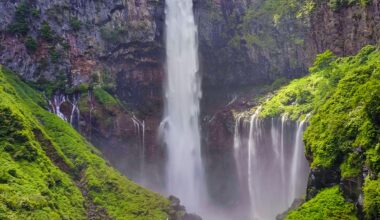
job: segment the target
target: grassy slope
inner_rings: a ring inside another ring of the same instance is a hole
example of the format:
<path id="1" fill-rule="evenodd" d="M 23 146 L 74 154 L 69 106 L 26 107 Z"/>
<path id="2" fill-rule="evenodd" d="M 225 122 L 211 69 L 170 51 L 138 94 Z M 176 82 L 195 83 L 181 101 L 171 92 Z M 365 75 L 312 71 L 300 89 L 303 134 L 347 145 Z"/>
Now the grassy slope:
<path id="1" fill-rule="evenodd" d="M 46 104 L 41 95 L 22 82 L 13 74 L 1 68 L 0 73 L 0 155 L 0 219 L 20 219 L 24 218 L 39 219 L 86 219 L 85 199 L 77 185 L 83 185 L 82 190 L 86 191 L 90 200 L 97 206 L 104 209 L 112 217 L 116 219 L 166 219 L 169 203 L 166 199 L 135 184 L 107 165 L 93 146 L 92 146 L 69 125 L 54 115 L 45 110 L 41 106 Z"/>
<path id="2" fill-rule="evenodd" d="M 364 194 L 364 210 L 368 219 L 380 216 L 380 190 L 378 189 L 379 181 L 377 177 L 380 171 L 380 52 L 370 45 L 360 51 L 355 57 L 337 58 L 329 52 L 319 55 L 316 60 L 314 66 L 310 68 L 311 74 L 301 79 L 296 80 L 278 91 L 271 99 L 263 103 L 263 109 L 260 117 L 273 117 L 285 114 L 293 120 L 304 118 L 307 113 L 312 113 L 310 120 L 310 125 L 307 129 L 304 136 L 306 154 L 311 160 L 311 166 L 328 168 L 339 167 L 343 178 L 353 177 L 361 174 L 363 167 L 369 168 L 370 175 L 366 178 L 366 182 L 363 188 Z M 303 207 L 313 204 L 310 200 Z"/>

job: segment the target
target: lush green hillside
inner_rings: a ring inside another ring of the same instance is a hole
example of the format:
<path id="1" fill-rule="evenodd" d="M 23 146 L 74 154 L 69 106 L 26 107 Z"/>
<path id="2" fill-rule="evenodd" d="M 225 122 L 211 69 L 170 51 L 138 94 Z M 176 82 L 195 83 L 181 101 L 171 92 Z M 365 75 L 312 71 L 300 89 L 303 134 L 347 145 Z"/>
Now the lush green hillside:
<path id="1" fill-rule="evenodd" d="M 166 219 L 169 206 L 168 200 L 135 184 L 110 167 L 101 157 L 96 149 L 92 146 L 68 124 L 53 114 L 45 110 L 47 104 L 40 94 L 21 81 L 13 74 L 1 67 L 0 72 L 0 207 L 0 219 L 85 219 L 89 217 L 97 219 Z"/>
<path id="2" fill-rule="evenodd" d="M 263 103 L 263 109 L 260 117 L 272 117 L 284 114 L 294 120 L 305 118 L 306 114 L 311 113 L 310 124 L 305 133 L 304 138 L 306 154 L 310 161 L 312 168 L 339 169 L 343 179 L 361 176 L 364 170 L 369 170 L 363 187 L 364 195 L 364 211 L 367 218 L 372 219 L 380 216 L 380 195 L 378 175 L 380 171 L 380 52 L 374 46 L 366 46 L 357 55 L 350 57 L 338 58 L 328 51 L 318 56 L 313 67 L 310 68 L 311 74 L 301 79 L 296 80 L 278 91 L 272 98 Z M 309 212 L 302 211 L 317 203 L 311 199 L 295 213 L 290 216 L 307 216 Z"/>

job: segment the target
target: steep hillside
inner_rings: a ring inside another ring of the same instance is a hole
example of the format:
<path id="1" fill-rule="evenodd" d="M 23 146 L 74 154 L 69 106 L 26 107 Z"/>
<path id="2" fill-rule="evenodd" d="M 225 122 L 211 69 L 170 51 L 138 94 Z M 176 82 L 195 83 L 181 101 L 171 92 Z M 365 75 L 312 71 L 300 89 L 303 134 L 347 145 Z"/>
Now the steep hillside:
<path id="1" fill-rule="evenodd" d="M 337 201 L 335 197 L 341 195 L 338 191 L 332 189 L 328 192 L 323 189 L 338 185 L 346 201 L 355 203 L 359 217 L 363 215 L 368 219 L 375 219 L 379 217 L 380 211 L 378 202 L 380 195 L 378 187 L 379 181 L 378 177 L 379 173 L 380 113 L 379 109 L 380 103 L 380 52 L 374 46 L 366 46 L 357 55 L 350 57 L 338 58 L 328 51 L 318 56 L 314 64 L 310 69 L 311 74 L 301 79 L 293 81 L 287 86 L 278 91 L 272 98 L 263 103 L 261 117 L 270 117 L 285 115 L 294 120 L 305 118 L 306 114 L 311 114 L 309 125 L 304 136 L 306 156 L 311 164 L 312 171 L 309 178 L 307 194 L 307 199 L 311 199 L 289 215 L 289 219 L 296 219 L 300 216 L 304 216 L 304 219 L 318 219 L 313 206 L 322 206 L 321 201 L 332 202 Z M 330 209 L 341 207 L 333 204 Z"/>
<path id="2" fill-rule="evenodd" d="M 67 123 L 40 106 L 48 106 L 41 95 L 17 78 L 14 74 L 1 67 L 0 72 L 0 119 L 1 123 L 0 142 L 1 163 L 0 168 L 0 219 L 84 219 L 88 218 L 95 219 L 167 219 L 168 215 L 170 202 L 159 195 L 142 188 L 121 175 L 107 164 L 101 157 L 98 151 L 82 137 Z"/>

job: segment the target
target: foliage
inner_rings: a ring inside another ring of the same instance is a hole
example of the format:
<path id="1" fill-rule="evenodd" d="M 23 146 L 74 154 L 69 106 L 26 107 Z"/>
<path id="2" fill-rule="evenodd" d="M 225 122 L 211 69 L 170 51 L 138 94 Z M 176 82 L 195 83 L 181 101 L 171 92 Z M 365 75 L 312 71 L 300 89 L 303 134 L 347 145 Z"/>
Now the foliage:
<path id="1" fill-rule="evenodd" d="M 60 55 L 57 50 L 53 47 L 52 46 L 49 50 L 49 54 L 52 62 L 55 63 L 59 60 L 60 56 Z"/>
<path id="2" fill-rule="evenodd" d="M 0 115 L 1 123 L 0 136 L 9 138 L 0 138 L 0 219 L 86 219 L 85 199 L 74 181 L 82 181 L 87 192 L 85 196 L 100 208 L 104 208 L 110 217 L 117 219 L 166 219 L 169 203 L 166 199 L 139 186 L 124 177 L 112 168 L 99 156 L 99 152 L 92 146 L 68 124 L 53 114 L 40 107 L 40 103 L 46 103 L 40 94 L 21 81 L 12 73 L 1 68 L 0 75 Z"/>
<path id="3" fill-rule="evenodd" d="M 371 180 L 370 178 L 366 178 L 365 183 L 363 189 L 364 197 L 363 206 L 365 214 L 365 218 L 368 219 L 379 219 L 380 215 L 380 180 Z"/>
<path id="4" fill-rule="evenodd" d="M 355 5 L 359 5 L 363 7 L 369 6 L 368 5 L 372 2 L 369 0 L 329 0 L 328 2 L 328 6 L 334 11 L 338 11 L 343 8 L 350 7 Z"/>
<path id="5" fill-rule="evenodd" d="M 42 129 L 36 119 L 33 119 L 32 110 L 33 103 L 38 102 L 43 98 L 28 87 L 18 83 L 15 80 L 10 74 L 1 69 L 0 72 L 0 131 L 0 219 L 60 219 L 64 217 L 74 219 L 85 219 L 85 210 L 83 206 L 84 200 L 80 192 L 71 179 L 69 175 L 63 172 L 54 165 L 44 152 L 42 143 L 38 141 L 33 131 Z"/>
<path id="6" fill-rule="evenodd" d="M 38 47 L 38 43 L 37 42 L 34 38 L 30 37 L 27 37 L 25 41 L 25 45 L 28 51 L 33 53 L 34 52 L 36 51 Z"/>
<path id="7" fill-rule="evenodd" d="M 118 27 L 112 28 L 108 26 L 105 26 L 100 29 L 101 37 L 106 41 L 112 43 L 117 43 L 121 42 L 123 37 L 127 32 L 127 30 L 126 29 L 122 27 Z"/>
<path id="8" fill-rule="evenodd" d="M 317 196 L 303 204 L 303 205 L 295 210 L 290 212 L 286 219 L 287 220 L 319 220 L 323 219 L 338 220 L 353 220 L 357 219 L 355 210 L 354 205 L 345 201 L 343 196 L 339 189 L 340 187 L 336 186 L 331 188 L 325 189 L 318 194 Z"/>
<path id="9" fill-rule="evenodd" d="M 107 106 L 113 106 L 118 105 L 118 101 L 111 95 L 108 92 L 101 88 L 95 88 L 94 90 L 94 94 L 97 101 L 101 103 L 102 105 Z"/>
<path id="10" fill-rule="evenodd" d="M 26 35 L 29 30 L 28 17 L 30 13 L 29 4 L 28 6 L 25 2 L 21 2 L 16 8 L 16 10 L 14 20 L 12 24 L 10 24 L 9 29 L 10 32 L 18 34 L 21 34 Z"/>
<path id="11" fill-rule="evenodd" d="M 52 41 L 54 38 L 54 34 L 48 22 L 44 21 L 41 26 L 40 31 L 40 33 L 41 37 L 48 41 Z"/>
<path id="12" fill-rule="evenodd" d="M 71 18 L 70 21 L 70 25 L 71 29 L 75 31 L 79 31 L 81 29 L 82 23 L 79 19 L 75 18 Z"/>
<path id="13" fill-rule="evenodd" d="M 318 56 L 314 64 L 310 69 L 310 75 L 293 81 L 288 85 L 279 90 L 274 96 L 264 103 L 260 117 L 274 117 L 284 114 L 294 120 L 304 117 L 308 112 L 312 114 L 309 125 L 304 134 L 305 150 L 307 156 L 311 162 L 311 167 L 340 168 L 342 178 L 360 176 L 364 166 L 377 176 L 380 171 L 380 52 L 374 46 L 365 46 L 356 56 L 341 58 L 337 58 L 329 51 Z M 377 192 L 374 185 L 378 184 L 376 179 L 367 181 L 364 190 L 365 212 L 369 219 L 379 213 Z"/>

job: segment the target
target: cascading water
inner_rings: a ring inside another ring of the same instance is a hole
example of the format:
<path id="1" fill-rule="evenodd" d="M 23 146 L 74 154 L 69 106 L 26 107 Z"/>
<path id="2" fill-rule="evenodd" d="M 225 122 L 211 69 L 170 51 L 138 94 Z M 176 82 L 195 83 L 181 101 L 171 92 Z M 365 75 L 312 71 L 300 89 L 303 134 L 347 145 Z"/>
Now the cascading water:
<path id="1" fill-rule="evenodd" d="M 164 124 L 164 139 L 168 149 L 167 176 L 167 189 L 168 193 L 178 196 L 185 205 L 191 211 L 199 211 L 201 190 L 203 183 L 203 170 L 201 162 L 199 121 L 199 101 L 201 97 L 200 81 L 197 75 L 198 67 L 197 44 L 197 28 L 195 24 L 193 12 L 193 2 L 190 0 L 166 0 L 166 44 L 167 66 L 167 75 L 165 97 L 165 118 L 162 123 Z"/>
<path id="2" fill-rule="evenodd" d="M 246 189 L 249 194 L 251 219 L 256 220 L 271 220 L 275 219 L 277 215 L 287 210 L 295 199 L 300 198 L 306 191 L 307 178 L 309 170 L 307 162 L 304 155 L 304 148 L 302 138 L 308 116 L 300 122 L 295 123 L 287 119 L 286 116 L 276 119 L 260 119 L 258 116 L 261 108 L 259 107 L 248 121 L 240 116 L 236 118 L 234 141 L 234 150 L 236 165 L 239 175 L 239 181 L 248 183 Z M 242 183 L 240 185 L 244 186 L 246 184 Z M 241 156 L 247 154 L 247 156 Z"/>

